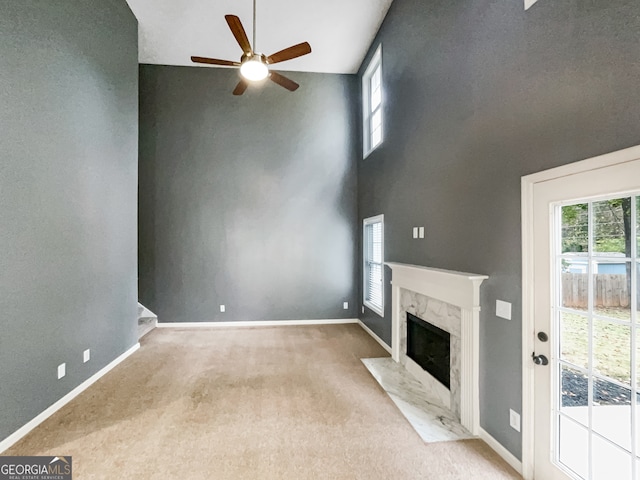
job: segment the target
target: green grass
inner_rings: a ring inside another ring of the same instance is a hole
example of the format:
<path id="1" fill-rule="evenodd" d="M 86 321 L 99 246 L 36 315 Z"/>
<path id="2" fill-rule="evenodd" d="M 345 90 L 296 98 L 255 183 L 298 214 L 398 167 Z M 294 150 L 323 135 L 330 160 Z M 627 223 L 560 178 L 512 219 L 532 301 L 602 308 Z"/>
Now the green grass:
<path id="1" fill-rule="evenodd" d="M 593 328 L 593 337 L 594 371 L 617 380 L 626 384 L 630 384 L 631 367 L 631 330 L 629 324 L 625 325 L 594 319 Z M 563 312 L 561 326 L 561 342 L 562 358 L 581 367 L 588 368 L 588 363 L 589 334 L 587 317 L 577 314 Z M 597 314 L 628 321 L 629 311 L 622 309 L 599 309 Z M 640 348 L 636 357 L 640 358 Z M 640 374 L 637 383 L 640 385 Z"/>

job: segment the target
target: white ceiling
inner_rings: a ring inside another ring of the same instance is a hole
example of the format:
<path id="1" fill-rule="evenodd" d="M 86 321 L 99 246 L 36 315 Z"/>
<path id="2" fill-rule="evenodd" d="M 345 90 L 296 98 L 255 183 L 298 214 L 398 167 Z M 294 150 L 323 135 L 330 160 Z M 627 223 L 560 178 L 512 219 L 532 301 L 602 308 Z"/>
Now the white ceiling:
<path id="1" fill-rule="evenodd" d="M 257 0 L 257 51 L 268 55 L 303 41 L 309 41 L 313 52 L 306 56 L 279 64 L 277 70 L 337 73 L 356 73 L 390 5 L 393 0 Z M 195 65 L 189 60 L 192 55 L 239 61 L 241 50 L 230 31 L 224 18 L 225 13 L 239 16 L 251 42 L 253 33 L 253 0 L 127 0 L 139 23 L 139 63 L 170 65 Z"/>

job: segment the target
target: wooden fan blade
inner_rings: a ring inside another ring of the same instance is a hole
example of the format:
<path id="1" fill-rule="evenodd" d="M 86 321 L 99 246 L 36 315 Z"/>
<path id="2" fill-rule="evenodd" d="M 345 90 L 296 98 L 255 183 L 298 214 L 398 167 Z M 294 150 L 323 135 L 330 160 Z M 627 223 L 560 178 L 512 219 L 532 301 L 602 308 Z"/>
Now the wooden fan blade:
<path id="1" fill-rule="evenodd" d="M 191 58 L 192 62 L 197 63 L 226 66 L 238 66 L 242 65 L 238 62 L 203 57 L 192 56 Z"/>
<path id="2" fill-rule="evenodd" d="M 298 89 L 299 85 L 295 82 L 284 76 L 276 72 L 271 71 L 269 77 L 269 78 L 275 83 L 285 88 L 290 91 L 294 91 Z"/>
<path id="3" fill-rule="evenodd" d="M 248 86 L 248 82 L 242 78 L 233 91 L 233 95 L 239 96 L 243 94 L 246 90 Z"/>
<path id="4" fill-rule="evenodd" d="M 308 42 L 304 42 L 285 49 L 273 54 L 267 58 L 267 64 L 273 64 L 289 60 L 311 53 L 311 47 Z"/>
<path id="5" fill-rule="evenodd" d="M 251 46 L 246 33 L 240 20 L 238 16 L 232 15 L 225 15 L 226 20 L 232 33 L 245 54 L 250 54 L 252 50 Z"/>

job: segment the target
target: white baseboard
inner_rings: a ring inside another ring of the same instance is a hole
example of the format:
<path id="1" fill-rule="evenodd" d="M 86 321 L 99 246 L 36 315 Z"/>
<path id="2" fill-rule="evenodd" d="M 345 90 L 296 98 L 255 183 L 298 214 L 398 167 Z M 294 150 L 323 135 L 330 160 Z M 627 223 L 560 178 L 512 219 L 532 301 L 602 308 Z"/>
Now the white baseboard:
<path id="1" fill-rule="evenodd" d="M 483 440 L 486 443 L 511 466 L 520 474 L 522 475 L 522 462 L 519 460 L 500 443 L 492 436 L 485 430 L 481 427 L 479 430 L 479 438 Z"/>
<path id="2" fill-rule="evenodd" d="M 360 322 L 355 318 L 353 319 L 328 319 L 306 320 L 279 320 L 257 321 L 246 321 L 204 322 L 182 322 L 164 323 L 158 322 L 157 328 L 221 328 L 238 327 L 293 326 L 316 325 L 351 324 Z"/>
<path id="3" fill-rule="evenodd" d="M 136 343 L 134 346 L 118 357 L 102 369 L 86 380 L 19 429 L 0 442 L 0 454 L 12 446 L 47 419 L 67 404 L 123 361 L 140 348 L 140 344 Z"/>
<path id="4" fill-rule="evenodd" d="M 389 346 L 376 334 L 365 324 L 362 321 L 358 319 L 358 324 L 375 340 L 390 354 L 392 354 L 392 350 L 390 346 Z"/>

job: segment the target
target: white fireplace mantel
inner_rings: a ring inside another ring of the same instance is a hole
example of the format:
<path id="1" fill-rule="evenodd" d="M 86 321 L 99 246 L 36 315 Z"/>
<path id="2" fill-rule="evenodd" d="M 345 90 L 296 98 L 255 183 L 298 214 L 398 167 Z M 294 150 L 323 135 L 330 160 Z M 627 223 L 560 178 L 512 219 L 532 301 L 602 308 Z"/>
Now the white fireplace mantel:
<path id="1" fill-rule="evenodd" d="M 401 327 L 401 319 L 404 314 L 400 309 L 400 289 L 412 291 L 430 298 L 456 306 L 461 309 L 461 318 L 460 411 L 460 423 L 474 435 L 479 435 L 479 323 L 480 302 L 479 287 L 488 276 L 393 262 L 384 263 L 392 269 L 392 358 L 399 363 L 402 352 L 400 351 Z"/>

